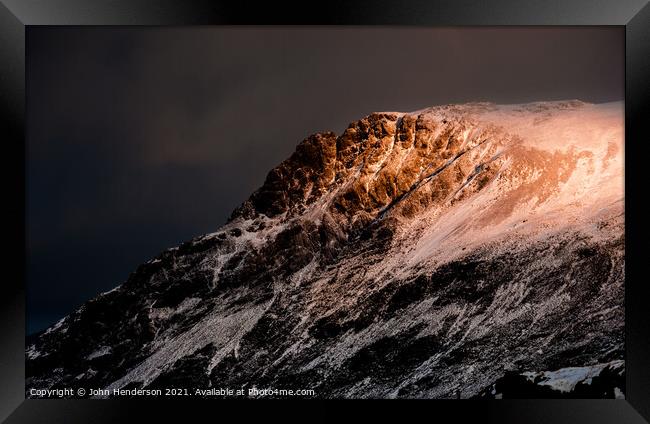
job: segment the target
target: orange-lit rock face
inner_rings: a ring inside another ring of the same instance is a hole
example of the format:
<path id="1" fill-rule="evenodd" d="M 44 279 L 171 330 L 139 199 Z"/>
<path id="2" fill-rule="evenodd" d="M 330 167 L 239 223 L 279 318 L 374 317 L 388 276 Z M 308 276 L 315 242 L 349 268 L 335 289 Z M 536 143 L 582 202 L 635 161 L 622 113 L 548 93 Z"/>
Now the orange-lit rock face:
<path id="1" fill-rule="evenodd" d="M 290 216 L 301 213 L 312 204 L 330 194 L 324 209 L 347 220 L 360 212 L 372 219 L 389 207 L 402 202 L 399 209 L 409 216 L 432 203 L 442 203 L 449 200 L 449 196 L 468 186 L 473 187 L 472 181 L 478 178 L 480 188 L 494 175 L 502 159 L 494 157 L 498 147 L 508 139 L 496 131 L 472 131 L 473 123 L 462 119 L 436 121 L 427 117 L 385 113 L 376 113 L 352 124 L 337 138 L 331 133 L 316 134 L 303 141 L 292 156 L 270 172 L 262 188 L 253 195 L 250 201 L 234 214 L 249 214 L 255 211 L 273 217 L 285 212 Z M 402 200 L 407 194 L 410 198 Z"/>

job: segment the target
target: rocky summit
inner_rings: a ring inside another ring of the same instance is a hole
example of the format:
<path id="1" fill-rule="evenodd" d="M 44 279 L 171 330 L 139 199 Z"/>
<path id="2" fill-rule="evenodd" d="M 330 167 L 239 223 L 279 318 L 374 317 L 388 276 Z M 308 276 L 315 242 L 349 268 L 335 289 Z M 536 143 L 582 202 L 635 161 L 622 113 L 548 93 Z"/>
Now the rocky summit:
<path id="1" fill-rule="evenodd" d="M 376 112 L 350 124 L 342 134 L 318 133 L 303 140 L 290 157 L 270 171 L 262 186 L 248 198 L 216 232 L 193 239 L 141 265 L 124 283 L 88 302 L 44 332 L 27 340 L 27 397 L 32 389 L 91 388 L 110 393 L 115 389 L 185 388 L 207 393 L 256 388 L 312 390 L 311 396 L 326 398 L 391 398 L 522 397 L 522 392 L 537 397 L 624 397 L 624 256 L 623 103 L 590 104 L 575 100 L 511 105 L 484 103 L 438 106 L 410 113 Z"/>

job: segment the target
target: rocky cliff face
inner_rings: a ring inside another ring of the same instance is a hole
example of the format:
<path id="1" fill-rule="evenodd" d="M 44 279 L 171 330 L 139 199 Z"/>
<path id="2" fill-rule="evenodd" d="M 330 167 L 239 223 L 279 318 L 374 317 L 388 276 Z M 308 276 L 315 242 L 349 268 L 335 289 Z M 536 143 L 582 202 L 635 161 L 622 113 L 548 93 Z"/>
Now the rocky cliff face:
<path id="1" fill-rule="evenodd" d="M 140 266 L 123 285 L 92 300 L 27 344 L 27 389 L 66 387 L 104 388 L 209 387 L 313 389 L 318 397 L 484 397 L 504 376 L 610 363 L 623 358 L 623 291 L 624 271 L 623 104 L 596 105 L 570 101 L 502 106 L 484 103 L 442 106 L 411 113 L 374 113 L 352 124 L 340 135 L 321 133 L 306 138 L 291 157 L 269 172 L 265 182 L 217 232 L 196 238 Z"/>

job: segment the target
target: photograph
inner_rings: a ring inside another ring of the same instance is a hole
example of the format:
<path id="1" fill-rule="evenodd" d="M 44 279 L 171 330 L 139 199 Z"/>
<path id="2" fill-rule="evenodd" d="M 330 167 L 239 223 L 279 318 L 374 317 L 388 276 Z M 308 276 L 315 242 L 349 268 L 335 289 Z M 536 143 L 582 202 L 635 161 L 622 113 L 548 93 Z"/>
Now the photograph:
<path id="1" fill-rule="evenodd" d="M 26 158 L 25 179 L 26 261 L 25 398 L 57 398 L 344 399 L 626 399 L 625 208 L 626 31 L 624 26 L 511 26 L 422 27 L 384 26 L 205 26 L 193 27 L 33 26 L 26 31 Z"/>

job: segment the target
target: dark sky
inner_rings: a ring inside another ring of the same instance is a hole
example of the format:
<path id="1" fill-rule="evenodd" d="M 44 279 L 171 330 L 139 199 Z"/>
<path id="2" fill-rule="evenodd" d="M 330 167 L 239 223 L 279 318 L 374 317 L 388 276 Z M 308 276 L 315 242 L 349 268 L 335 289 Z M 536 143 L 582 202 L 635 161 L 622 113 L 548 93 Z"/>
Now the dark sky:
<path id="1" fill-rule="evenodd" d="M 296 144 L 312 132 L 331 130 L 340 133 L 348 123 L 373 111 L 411 111 L 438 104 L 483 101 L 514 103 L 542 100 L 579 99 L 593 103 L 624 99 L 624 32 L 621 27 L 545 28 L 257 28 L 253 27 L 153 28 L 75 28 L 31 27 L 28 31 L 28 108 L 27 219 L 28 266 L 27 333 L 45 328 L 87 300 L 123 282 L 135 267 L 163 250 L 201 234 L 216 230 L 233 210 L 259 186 L 270 169 L 291 154 Z"/>

